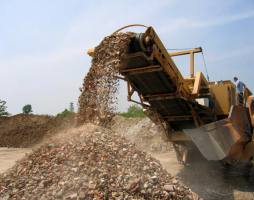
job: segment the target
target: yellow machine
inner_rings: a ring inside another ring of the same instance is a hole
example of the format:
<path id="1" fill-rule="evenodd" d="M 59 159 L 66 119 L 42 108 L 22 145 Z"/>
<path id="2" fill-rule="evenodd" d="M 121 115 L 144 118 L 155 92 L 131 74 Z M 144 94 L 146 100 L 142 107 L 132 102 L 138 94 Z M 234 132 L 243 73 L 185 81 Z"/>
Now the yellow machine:
<path id="1" fill-rule="evenodd" d="M 251 92 L 246 88 L 243 105 L 238 105 L 236 90 L 235 86 L 231 81 L 209 82 L 205 77 L 201 71 L 195 74 L 194 65 L 194 54 L 202 52 L 202 48 L 197 48 L 185 51 L 169 53 L 152 27 L 147 27 L 145 32 L 141 33 L 133 34 L 129 47 L 128 53 L 122 60 L 120 69 L 120 73 L 127 82 L 128 94 L 128 100 L 140 104 L 144 109 L 148 116 L 157 123 L 161 123 L 165 127 L 168 137 L 173 143 L 178 153 L 180 160 L 185 161 L 190 144 L 194 144 L 206 159 L 211 160 L 223 160 L 229 163 L 233 163 L 243 160 L 249 160 L 254 154 L 253 128 L 254 124 L 254 99 Z M 190 55 L 190 77 L 183 77 L 172 58 L 173 56 Z M 136 91 L 141 101 L 135 101 L 132 97 Z M 92 55 L 93 50 L 89 50 L 89 55 Z"/>

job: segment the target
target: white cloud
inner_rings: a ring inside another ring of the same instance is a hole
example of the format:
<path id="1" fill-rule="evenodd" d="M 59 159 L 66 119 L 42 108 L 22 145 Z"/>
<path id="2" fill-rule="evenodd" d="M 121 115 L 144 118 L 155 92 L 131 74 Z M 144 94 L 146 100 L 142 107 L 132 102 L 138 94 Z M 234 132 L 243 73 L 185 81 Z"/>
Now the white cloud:
<path id="1" fill-rule="evenodd" d="M 230 15 L 215 17 L 208 17 L 205 19 L 199 20 L 193 19 L 189 17 L 184 17 L 174 18 L 176 19 L 171 18 L 169 21 L 169 26 L 165 26 L 160 29 L 161 34 L 166 33 L 170 33 L 179 31 L 192 29 L 207 28 L 223 25 L 243 20 L 248 19 L 254 18 L 254 10 L 252 10 L 252 11 Z"/>
<path id="2" fill-rule="evenodd" d="M 204 21 L 199 21 L 191 23 L 190 24 L 191 27 L 206 27 L 217 26 L 226 24 L 239 21 L 246 19 L 249 19 L 254 17 L 254 10 L 251 11 L 237 14 L 233 15 L 225 16 L 223 16 L 216 18 L 212 20 Z"/>

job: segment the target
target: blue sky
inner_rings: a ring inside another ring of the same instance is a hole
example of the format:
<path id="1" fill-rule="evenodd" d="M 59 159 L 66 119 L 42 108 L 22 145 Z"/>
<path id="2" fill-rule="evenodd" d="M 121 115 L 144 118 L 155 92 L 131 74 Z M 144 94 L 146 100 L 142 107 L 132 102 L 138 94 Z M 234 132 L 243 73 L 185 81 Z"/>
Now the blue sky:
<path id="1" fill-rule="evenodd" d="M 36 0 L 0 0 L 0 70 L 1 74 L 0 85 L 0 98 L 7 101 L 8 111 L 13 114 L 21 112 L 22 106 L 26 104 L 32 104 L 35 113 L 46 114 L 55 114 L 68 107 L 70 101 L 76 102 L 79 95 L 78 88 L 82 85 L 82 81 L 90 66 L 90 59 L 86 54 L 86 49 L 95 46 L 107 35 L 126 24 L 139 23 L 154 27 L 167 48 L 181 48 L 203 46 L 210 79 L 215 80 L 230 79 L 237 74 L 254 92 L 253 72 L 254 68 L 254 38 L 254 0 L 248 0 L 216 0 L 212 1 L 204 0 L 183 1 L 171 0 L 149 1 L 142 0 L 136 1 L 132 0 L 120 1 L 115 0 L 99 1 L 74 0 L 70 1 L 64 0 Z M 188 70 L 187 57 L 177 61 L 183 74 L 187 74 Z M 120 109 L 126 108 L 125 101 L 121 100 L 125 98 L 125 92 L 122 88 L 120 93 Z M 205 71 L 201 63 L 201 57 L 197 56 L 197 70 Z"/>

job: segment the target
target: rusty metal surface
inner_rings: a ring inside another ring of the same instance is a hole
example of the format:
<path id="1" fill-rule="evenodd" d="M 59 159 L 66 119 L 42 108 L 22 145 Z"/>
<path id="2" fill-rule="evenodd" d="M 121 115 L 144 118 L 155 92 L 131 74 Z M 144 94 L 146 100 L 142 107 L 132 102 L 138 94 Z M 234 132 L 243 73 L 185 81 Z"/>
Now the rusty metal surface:
<path id="1" fill-rule="evenodd" d="M 156 71 L 158 72 L 151 72 L 139 74 L 130 74 L 126 75 L 127 78 L 132 84 L 139 93 L 143 95 L 153 94 L 164 93 L 168 93 L 175 92 L 176 88 L 170 82 L 167 78 L 165 74 L 161 71 Z"/>
<path id="2" fill-rule="evenodd" d="M 120 69 L 127 69 L 138 68 L 147 66 L 152 65 L 154 65 L 153 61 L 143 52 L 138 52 L 134 53 L 126 54 L 122 59 L 122 63 L 120 67 Z"/>
<path id="3" fill-rule="evenodd" d="M 157 111 L 163 116 L 182 116 L 191 115 L 191 112 L 185 100 L 179 98 L 176 98 L 172 99 L 167 99 L 163 100 L 151 101 L 150 103 L 152 107 L 156 108 Z"/>
<path id="4" fill-rule="evenodd" d="M 160 65 L 153 65 L 149 66 L 143 67 L 134 68 L 126 69 L 122 69 L 120 70 L 122 74 L 127 73 L 129 74 L 127 75 L 136 74 L 148 73 L 150 72 L 161 71 L 163 70 Z"/>
<path id="5" fill-rule="evenodd" d="M 228 118 L 231 120 L 232 124 L 237 131 L 240 135 L 243 141 L 244 140 L 250 140 L 252 135 L 252 130 L 249 116 L 248 109 L 245 107 L 238 105 L 234 106 L 232 106 L 231 109 L 230 113 Z"/>

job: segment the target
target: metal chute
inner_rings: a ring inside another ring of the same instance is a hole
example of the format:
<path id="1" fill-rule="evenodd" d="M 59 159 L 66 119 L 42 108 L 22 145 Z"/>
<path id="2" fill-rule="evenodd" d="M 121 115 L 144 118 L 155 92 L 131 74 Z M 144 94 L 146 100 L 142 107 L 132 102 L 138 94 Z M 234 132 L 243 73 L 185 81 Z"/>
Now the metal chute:
<path id="1" fill-rule="evenodd" d="M 225 159 L 232 160 L 239 160 L 243 157 L 245 145 L 251 140 L 252 130 L 250 121 L 248 113 L 248 109 L 242 106 L 232 106 L 230 113 L 228 118 L 204 125 L 198 128 L 194 129 L 185 129 L 184 131 L 191 139 L 198 148 L 203 155 L 207 160 L 221 160 Z"/>

